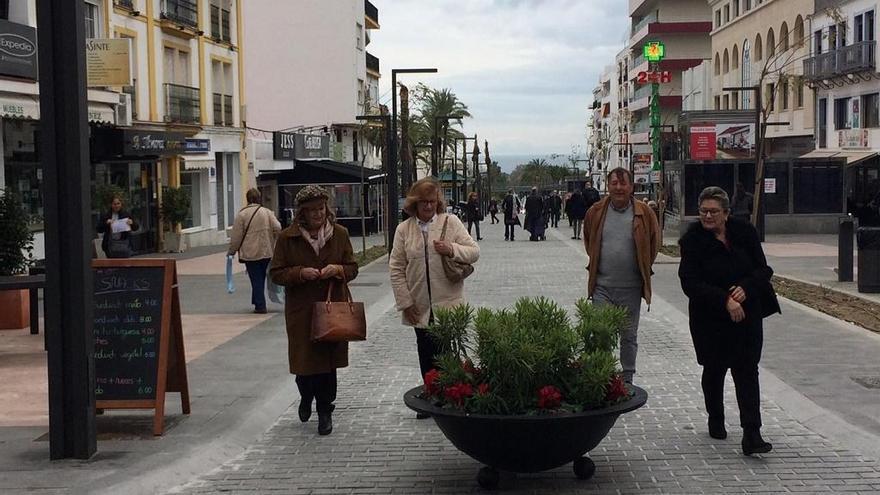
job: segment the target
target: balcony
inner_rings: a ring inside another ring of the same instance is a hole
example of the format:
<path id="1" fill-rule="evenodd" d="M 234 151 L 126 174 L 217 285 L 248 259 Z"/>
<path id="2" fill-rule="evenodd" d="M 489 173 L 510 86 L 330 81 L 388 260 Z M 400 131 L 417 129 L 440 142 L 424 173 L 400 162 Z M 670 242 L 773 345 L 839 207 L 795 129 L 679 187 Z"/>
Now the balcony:
<path id="1" fill-rule="evenodd" d="M 191 87 L 175 84 L 167 83 L 164 86 L 166 103 L 165 120 L 171 122 L 189 124 L 196 124 L 200 123 L 200 100 L 199 89 Z"/>
<path id="2" fill-rule="evenodd" d="M 231 43 L 230 21 L 230 11 L 223 9 L 216 5 L 211 5 L 210 10 L 210 16 L 211 36 L 215 41 L 219 41 L 227 43 Z"/>
<path id="3" fill-rule="evenodd" d="M 380 72 L 380 64 L 379 59 L 368 52 L 366 52 L 366 65 L 367 71 L 371 73 L 376 77 L 381 77 Z"/>
<path id="4" fill-rule="evenodd" d="M 379 29 L 379 19 L 378 8 L 374 5 L 368 0 L 365 0 L 364 4 L 365 8 L 365 24 L 367 29 Z"/>
<path id="5" fill-rule="evenodd" d="M 218 93 L 213 93 L 213 103 L 214 125 L 219 126 L 234 126 L 233 117 L 233 100 L 232 96 Z"/>
<path id="6" fill-rule="evenodd" d="M 658 22 L 658 17 L 656 13 L 652 13 L 654 14 L 649 15 L 644 18 L 638 23 L 632 27 L 631 33 L 631 37 L 636 35 L 640 31 L 646 27 L 651 23 Z"/>
<path id="7" fill-rule="evenodd" d="M 197 29 L 199 25 L 198 18 L 198 8 L 195 0 L 162 0 L 161 5 L 161 19 L 168 20 L 177 24 L 192 28 Z"/>
<path id="8" fill-rule="evenodd" d="M 876 66 L 876 41 L 872 40 L 856 43 L 814 56 L 804 60 L 804 77 L 809 81 L 813 82 L 865 71 L 874 71 Z"/>

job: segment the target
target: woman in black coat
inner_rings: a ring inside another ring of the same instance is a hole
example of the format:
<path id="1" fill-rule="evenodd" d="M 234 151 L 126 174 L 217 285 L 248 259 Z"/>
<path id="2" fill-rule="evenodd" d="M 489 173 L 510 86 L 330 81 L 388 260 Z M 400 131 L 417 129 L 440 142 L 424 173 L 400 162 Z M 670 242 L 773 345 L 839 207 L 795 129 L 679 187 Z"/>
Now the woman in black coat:
<path id="1" fill-rule="evenodd" d="M 781 311 L 770 281 L 773 271 L 767 264 L 756 230 L 751 224 L 730 216 L 730 201 L 726 191 L 717 187 L 706 187 L 699 196 L 699 222 L 694 223 L 680 239 L 681 255 L 679 274 L 683 291 L 689 298 L 690 329 L 699 363 L 703 366 L 702 385 L 708 417 L 708 429 L 712 438 L 723 439 L 727 436 L 724 419 L 723 388 L 728 368 L 734 380 L 743 431 L 742 448 L 745 455 L 770 452 L 772 445 L 761 438 L 760 398 L 758 372 L 763 340 L 763 318 Z"/>
<path id="2" fill-rule="evenodd" d="M 103 215 L 97 227 L 98 233 L 103 234 L 102 245 L 102 249 L 108 258 L 130 258 L 132 251 L 129 236 L 131 231 L 139 228 L 137 222 L 132 218 L 130 214 L 123 209 L 123 203 L 121 197 L 115 195 L 111 200 L 109 211 Z M 117 225 L 115 233 L 114 231 L 114 223 Z"/>

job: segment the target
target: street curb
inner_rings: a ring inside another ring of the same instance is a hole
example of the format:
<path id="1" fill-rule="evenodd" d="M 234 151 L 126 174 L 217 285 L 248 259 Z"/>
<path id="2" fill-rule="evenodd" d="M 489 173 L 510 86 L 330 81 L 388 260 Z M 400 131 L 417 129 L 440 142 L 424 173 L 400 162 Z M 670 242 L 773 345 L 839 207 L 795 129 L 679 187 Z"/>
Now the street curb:
<path id="1" fill-rule="evenodd" d="M 842 295 L 853 297 L 872 304 L 878 304 L 878 302 L 867 298 L 857 293 L 846 292 L 827 285 L 823 285 L 822 283 L 805 280 L 800 278 L 780 273 L 774 273 L 774 276 L 781 278 L 787 279 L 791 281 L 801 283 L 815 287 L 820 288 L 841 294 Z"/>

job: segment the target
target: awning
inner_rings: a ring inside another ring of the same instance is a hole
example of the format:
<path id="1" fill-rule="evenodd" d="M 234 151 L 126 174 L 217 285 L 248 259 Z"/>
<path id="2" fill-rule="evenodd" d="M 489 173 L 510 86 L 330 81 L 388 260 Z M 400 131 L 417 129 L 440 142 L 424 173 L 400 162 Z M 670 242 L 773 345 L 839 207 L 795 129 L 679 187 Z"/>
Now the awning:
<path id="1" fill-rule="evenodd" d="M 0 116 L 7 118 L 19 118 L 39 120 L 39 99 L 37 96 L 31 97 L 20 95 L 5 95 L 0 97 Z"/>
<path id="2" fill-rule="evenodd" d="M 216 160 L 214 155 L 205 153 L 206 154 L 183 155 L 182 160 L 184 169 L 189 170 L 204 170 L 212 168 L 216 165 Z"/>
<path id="3" fill-rule="evenodd" d="M 847 166 L 855 165 L 861 162 L 874 157 L 879 153 L 875 151 L 841 150 L 814 150 L 799 157 L 803 159 L 845 159 Z"/>
<path id="4" fill-rule="evenodd" d="M 89 102 L 88 107 L 88 121 L 91 122 L 98 123 L 115 124 L 115 113 L 114 109 L 111 105 L 104 103 Z"/>

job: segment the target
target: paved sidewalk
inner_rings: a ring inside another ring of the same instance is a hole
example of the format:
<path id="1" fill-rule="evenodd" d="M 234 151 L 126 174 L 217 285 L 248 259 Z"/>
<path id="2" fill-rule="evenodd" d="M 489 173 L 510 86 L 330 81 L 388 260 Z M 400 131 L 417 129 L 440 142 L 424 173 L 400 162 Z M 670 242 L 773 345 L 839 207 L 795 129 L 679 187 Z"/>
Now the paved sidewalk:
<path id="1" fill-rule="evenodd" d="M 650 393 L 646 407 L 624 416 L 591 455 L 598 465 L 595 477 L 588 481 L 576 481 L 569 465 L 547 472 L 520 476 L 502 481 L 508 493 L 805 493 L 880 493 L 880 465 L 877 461 L 879 438 L 817 405 L 766 368 L 762 371 L 764 434 L 775 446 L 771 454 L 749 458 L 740 455 L 738 419 L 730 381 L 726 393 L 730 438 L 724 442 L 708 437 L 699 383 L 700 369 L 695 360 L 675 276 L 675 264 L 658 265 L 658 295 L 649 312 L 642 311 L 638 383 Z M 418 421 L 402 402 L 403 391 L 419 383 L 413 331 L 401 325 L 388 294 L 387 281 L 375 291 L 387 294 L 370 307 L 369 341 L 352 346 L 350 367 L 340 372 L 340 391 L 332 436 L 318 437 L 315 422 L 300 424 L 294 404 L 258 441 L 238 457 L 209 474 L 173 491 L 187 493 L 458 493 L 479 493 L 474 477 L 480 465 L 456 450 L 430 420 Z M 521 295 L 550 297 L 570 308 L 585 289 L 585 260 L 580 241 L 570 240 L 567 230 L 548 230 L 548 242 L 504 242 L 501 227 L 483 224 L 482 257 L 467 284 L 468 298 L 476 305 L 509 306 Z M 855 362 L 880 353 L 880 340 L 827 336 L 837 346 L 816 348 L 830 359 L 850 357 Z M 786 317 L 773 323 L 777 329 L 809 324 L 839 330 L 834 322 L 798 305 L 785 304 Z M 788 339 L 791 354 L 800 346 L 812 347 L 824 337 L 816 334 L 808 340 Z M 773 362 L 780 336 L 773 336 L 763 362 Z M 791 371 L 822 372 L 795 364 Z M 369 273 L 386 269 L 379 263 Z"/>

